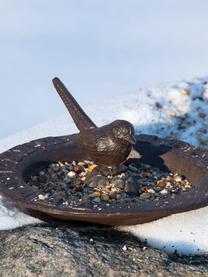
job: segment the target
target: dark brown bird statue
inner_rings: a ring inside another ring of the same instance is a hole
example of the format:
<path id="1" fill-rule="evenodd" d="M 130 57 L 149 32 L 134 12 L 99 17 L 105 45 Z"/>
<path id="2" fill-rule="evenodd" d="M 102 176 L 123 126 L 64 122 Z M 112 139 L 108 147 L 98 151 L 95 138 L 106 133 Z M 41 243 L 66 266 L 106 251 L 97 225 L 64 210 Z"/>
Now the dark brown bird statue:
<path id="1" fill-rule="evenodd" d="M 100 172 L 105 175 L 110 173 L 115 174 L 121 170 L 117 170 L 120 166 L 126 159 L 131 151 L 132 145 L 136 143 L 134 135 L 134 129 L 133 125 L 129 122 L 124 120 L 116 120 L 109 124 L 98 128 L 82 109 L 64 85 L 58 78 L 54 78 L 53 83 L 59 95 L 67 108 L 80 132 L 78 135 L 78 142 L 81 148 L 98 166 Z"/>

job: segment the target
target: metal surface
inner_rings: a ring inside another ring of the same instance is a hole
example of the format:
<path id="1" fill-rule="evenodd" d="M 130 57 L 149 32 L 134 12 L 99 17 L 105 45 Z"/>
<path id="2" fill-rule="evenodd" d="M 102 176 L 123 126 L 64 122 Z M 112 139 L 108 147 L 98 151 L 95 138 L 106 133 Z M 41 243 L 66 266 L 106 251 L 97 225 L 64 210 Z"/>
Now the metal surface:
<path id="1" fill-rule="evenodd" d="M 208 203 L 208 152 L 190 145 L 184 142 L 172 140 L 165 140 L 154 136 L 144 135 L 137 136 L 135 148 L 142 156 L 140 161 L 162 168 L 167 168 L 171 171 L 185 176 L 191 182 L 193 186 L 189 191 L 181 193 L 172 198 L 168 196 L 157 201 L 153 201 L 143 202 L 142 204 L 132 203 L 122 205 L 118 204 L 113 207 L 103 205 L 101 210 L 85 208 L 77 208 L 72 206 L 58 207 L 45 204 L 40 201 L 34 202 L 32 198 L 39 193 L 34 189 L 26 185 L 25 180 L 43 165 L 56 161 L 64 161 L 81 160 L 89 158 L 80 148 L 77 142 L 77 135 L 69 135 L 71 136 L 53 137 L 40 139 L 21 145 L 15 147 L 5 152 L 0 155 L 0 193 L 10 199 L 20 207 L 45 213 L 54 217 L 69 220 L 78 220 L 110 225 L 128 225 L 149 222 L 172 214 L 191 210 L 206 206 Z"/>
<path id="2" fill-rule="evenodd" d="M 100 168 L 100 172 L 103 167 L 105 172 L 108 166 L 114 167 L 116 169 L 128 156 L 134 143 L 134 129 L 133 125 L 129 122 L 125 120 L 117 120 L 107 125 L 98 128 L 95 124 L 84 111 L 64 85 L 57 77 L 53 79 L 53 83 L 58 93 L 69 112 L 76 125 L 80 132 L 77 136 L 77 142 L 84 153 L 85 152 Z"/>

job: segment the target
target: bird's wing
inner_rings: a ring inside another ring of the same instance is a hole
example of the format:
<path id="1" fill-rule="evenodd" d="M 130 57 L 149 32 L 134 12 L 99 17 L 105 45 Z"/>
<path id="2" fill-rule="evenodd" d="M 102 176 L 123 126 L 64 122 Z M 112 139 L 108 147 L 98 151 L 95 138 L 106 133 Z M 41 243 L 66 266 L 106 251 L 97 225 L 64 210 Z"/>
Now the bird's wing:
<path id="1" fill-rule="evenodd" d="M 107 135 L 105 131 L 102 130 L 102 126 L 101 128 L 92 129 L 81 133 L 81 138 L 80 145 L 84 146 L 84 148 L 88 149 L 89 152 L 94 153 L 104 153 L 110 151 L 115 148 L 115 145 L 112 139 Z"/>
<path id="2" fill-rule="evenodd" d="M 55 87 L 59 95 L 67 108 L 75 123 L 78 129 L 81 131 L 97 127 L 94 123 L 87 115 L 80 106 L 61 81 L 57 77 L 52 80 Z"/>

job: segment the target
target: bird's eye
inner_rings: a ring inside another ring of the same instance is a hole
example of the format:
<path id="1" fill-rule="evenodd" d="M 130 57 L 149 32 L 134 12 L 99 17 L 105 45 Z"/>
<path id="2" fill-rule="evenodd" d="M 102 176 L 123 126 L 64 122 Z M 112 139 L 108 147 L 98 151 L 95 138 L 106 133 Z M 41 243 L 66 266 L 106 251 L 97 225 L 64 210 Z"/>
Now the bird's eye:
<path id="1" fill-rule="evenodd" d="M 127 129 L 123 129 L 123 134 L 125 135 L 129 134 L 129 130 Z"/>

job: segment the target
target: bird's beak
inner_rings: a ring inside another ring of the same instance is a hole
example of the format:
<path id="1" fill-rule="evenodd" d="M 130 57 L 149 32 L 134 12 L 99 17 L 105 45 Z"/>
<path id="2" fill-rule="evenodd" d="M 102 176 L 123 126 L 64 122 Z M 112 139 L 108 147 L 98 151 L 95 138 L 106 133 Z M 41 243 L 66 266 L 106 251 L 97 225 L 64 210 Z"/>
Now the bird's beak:
<path id="1" fill-rule="evenodd" d="M 128 141 L 128 142 L 134 145 L 136 144 L 136 139 L 134 135 L 133 134 L 127 139 Z"/>

